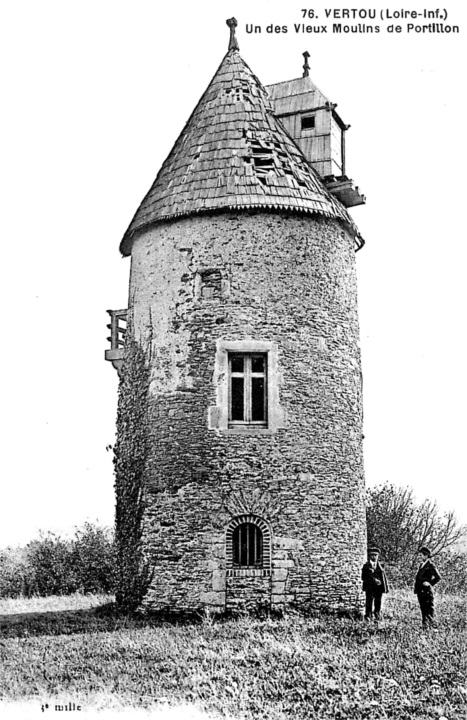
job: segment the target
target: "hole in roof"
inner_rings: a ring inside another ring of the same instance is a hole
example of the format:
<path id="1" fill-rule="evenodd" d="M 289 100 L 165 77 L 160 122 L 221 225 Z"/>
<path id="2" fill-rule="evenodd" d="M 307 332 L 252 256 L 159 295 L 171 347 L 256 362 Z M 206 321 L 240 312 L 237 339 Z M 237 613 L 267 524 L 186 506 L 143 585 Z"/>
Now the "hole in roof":
<path id="1" fill-rule="evenodd" d="M 272 155 L 273 151 L 272 148 L 265 146 L 261 145 L 260 141 L 254 140 L 251 143 L 251 148 L 254 154 L 267 154 Z"/>
<path id="2" fill-rule="evenodd" d="M 274 167 L 272 158 L 262 157 L 254 157 L 253 159 L 256 167 L 269 167 L 273 168 Z"/>
<path id="3" fill-rule="evenodd" d="M 250 95 L 250 86 L 247 80 L 243 79 L 240 80 L 241 84 L 241 87 L 244 94 L 245 95 Z"/>

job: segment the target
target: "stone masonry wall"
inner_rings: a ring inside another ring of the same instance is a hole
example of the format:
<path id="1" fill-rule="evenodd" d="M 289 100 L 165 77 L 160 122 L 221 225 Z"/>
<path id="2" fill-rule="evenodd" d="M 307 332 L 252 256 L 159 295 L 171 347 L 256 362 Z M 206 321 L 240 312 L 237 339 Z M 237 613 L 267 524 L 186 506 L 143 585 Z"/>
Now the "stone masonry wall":
<path id="1" fill-rule="evenodd" d="M 359 602 L 360 574 L 366 539 L 363 489 L 361 381 L 354 240 L 338 222 L 318 217 L 257 213 L 202 215 L 156 226 L 134 240 L 130 286 L 130 310 L 135 339 L 145 353 L 150 369 L 148 436 L 149 445 L 144 480 L 143 543 L 148 564 L 156 569 L 144 605 L 154 609 L 190 610 L 205 608 L 220 610 L 267 604 L 276 609 L 289 605 L 353 609 Z M 210 422 L 210 411 L 219 401 L 219 383 L 226 383 L 225 374 L 216 372 L 216 349 L 222 343 L 242 340 L 269 343 L 277 358 L 276 386 L 283 419 L 273 431 L 254 431 L 238 434 Z M 233 577 L 226 563 L 225 532 L 231 518 L 247 513 L 261 517 L 271 530 L 271 572 L 263 577 Z"/>

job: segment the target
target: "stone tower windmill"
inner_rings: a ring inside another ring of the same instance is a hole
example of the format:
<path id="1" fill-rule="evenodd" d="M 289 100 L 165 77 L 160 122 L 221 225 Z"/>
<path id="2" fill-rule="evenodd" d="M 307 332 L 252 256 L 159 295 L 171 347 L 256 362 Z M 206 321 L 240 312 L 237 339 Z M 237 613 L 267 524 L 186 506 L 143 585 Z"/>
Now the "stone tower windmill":
<path id="1" fill-rule="evenodd" d="M 229 49 L 135 215 L 120 245 L 123 255 L 132 255 L 128 311 L 112 311 L 112 349 L 106 352 L 121 374 L 116 461 L 117 518 L 122 600 L 139 586 L 138 601 L 148 608 L 162 610 L 231 610 L 240 606 L 353 608 L 358 603 L 360 569 L 366 542 L 362 445 L 362 404 L 355 252 L 363 243 L 346 207 L 364 200 L 345 174 L 343 152 L 344 123 L 308 77 L 307 53 L 302 78 L 264 88 L 240 56 L 232 18 Z M 121 322 L 128 319 L 125 342 Z"/>

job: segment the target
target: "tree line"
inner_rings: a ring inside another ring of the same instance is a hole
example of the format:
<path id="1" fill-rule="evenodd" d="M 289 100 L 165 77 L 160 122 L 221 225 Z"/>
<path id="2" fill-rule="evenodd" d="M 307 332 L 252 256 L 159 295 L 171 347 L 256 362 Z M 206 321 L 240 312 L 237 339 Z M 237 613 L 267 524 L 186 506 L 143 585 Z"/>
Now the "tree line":
<path id="1" fill-rule="evenodd" d="M 73 538 L 64 538 L 52 533 L 44 533 L 23 548 L 7 548 L 0 551 L 0 597 L 67 595 L 79 592 L 85 594 L 112 594 L 115 589 L 115 550 L 112 530 L 87 522 L 80 528 L 76 528 Z"/>
<path id="2" fill-rule="evenodd" d="M 429 546 L 443 580 L 442 587 L 449 593 L 467 592 L 467 527 L 458 523 L 453 512 L 441 513 L 435 501 L 427 500 L 417 503 L 412 489 L 386 484 L 367 490 L 366 503 L 368 543 L 379 546 L 381 559 L 385 566 L 392 587 L 410 586 L 416 571 L 417 553 L 420 546 Z M 63 538 L 52 533 L 45 533 L 22 548 L 7 548 L 0 551 L 0 597 L 65 595 L 78 592 L 86 594 L 113 594 L 116 589 L 117 551 L 113 531 L 88 522 L 76 529 L 73 538 Z"/>
<path id="3" fill-rule="evenodd" d="M 366 499 L 367 527 L 369 544 L 379 547 L 382 562 L 386 565 L 387 573 L 394 586 L 406 586 L 411 584 L 417 568 L 417 552 L 422 545 L 429 548 L 443 579 L 442 587 L 449 592 L 463 592 L 467 590 L 467 527 L 459 524 L 453 512 L 442 513 L 434 500 L 416 501 L 413 490 L 408 487 L 396 487 L 389 483 L 367 490 Z"/>

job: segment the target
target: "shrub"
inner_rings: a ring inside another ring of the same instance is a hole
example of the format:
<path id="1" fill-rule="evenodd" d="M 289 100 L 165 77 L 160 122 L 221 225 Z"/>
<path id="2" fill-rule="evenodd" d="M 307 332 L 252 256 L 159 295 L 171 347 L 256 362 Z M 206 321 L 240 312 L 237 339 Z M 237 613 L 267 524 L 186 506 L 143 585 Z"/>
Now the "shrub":
<path id="1" fill-rule="evenodd" d="M 65 539 L 50 532 L 43 533 L 24 548 L 9 548 L 0 551 L 0 597 L 4 597 L 65 595 L 77 592 L 88 593 L 112 593 L 115 585 L 115 557 L 113 535 L 109 529 L 86 522 L 83 527 L 76 529 L 74 538 Z"/>
<path id="2" fill-rule="evenodd" d="M 26 546 L 27 561 L 32 571 L 33 577 L 33 593 L 41 596 L 69 594 L 75 592 L 77 583 L 72 562 L 72 541 L 63 539 L 50 532 L 41 535 L 39 539 L 31 542 Z"/>
<path id="3" fill-rule="evenodd" d="M 443 554 L 437 561 L 437 566 L 441 576 L 442 580 L 440 584 L 440 591 L 453 594 L 460 594 L 467 593 L 467 553 L 464 549 L 458 551 L 453 551 Z"/>
<path id="4" fill-rule="evenodd" d="M 113 538 L 111 533 L 108 529 L 86 522 L 82 528 L 76 530 L 71 555 L 71 562 L 78 591 L 85 593 L 110 593 L 114 591 L 115 579 L 115 556 Z"/>
<path id="5" fill-rule="evenodd" d="M 29 596 L 33 591 L 31 589 L 34 583 L 33 574 L 25 556 L 25 551 L 21 548 L 13 548 L 9 547 L 0 551 L 0 598 L 8 597 L 15 598 L 26 595 Z"/>

